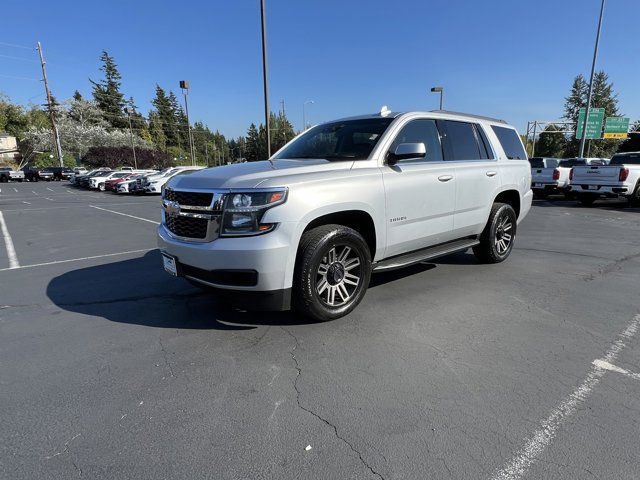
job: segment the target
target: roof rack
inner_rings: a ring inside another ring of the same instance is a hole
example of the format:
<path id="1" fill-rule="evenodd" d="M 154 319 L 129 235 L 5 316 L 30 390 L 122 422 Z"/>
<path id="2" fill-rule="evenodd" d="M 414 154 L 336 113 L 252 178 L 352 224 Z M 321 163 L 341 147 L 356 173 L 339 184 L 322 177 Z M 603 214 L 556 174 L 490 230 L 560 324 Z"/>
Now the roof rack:
<path id="1" fill-rule="evenodd" d="M 484 116 L 477 115 L 460 112 L 456 112 L 444 110 L 439 110 L 437 109 L 430 112 L 437 113 L 442 113 L 456 115 L 485 120 L 501 123 L 508 124 L 505 120 Z"/>

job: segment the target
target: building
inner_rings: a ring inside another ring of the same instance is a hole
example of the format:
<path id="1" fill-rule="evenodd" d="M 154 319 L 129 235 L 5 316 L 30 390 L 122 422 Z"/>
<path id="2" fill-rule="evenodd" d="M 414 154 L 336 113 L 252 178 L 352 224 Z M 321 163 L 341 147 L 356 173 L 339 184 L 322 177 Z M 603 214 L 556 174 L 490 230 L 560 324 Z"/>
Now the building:
<path id="1" fill-rule="evenodd" d="M 0 163 L 10 162 L 14 162 L 18 154 L 17 143 L 17 139 L 13 136 L 6 133 L 0 133 Z"/>

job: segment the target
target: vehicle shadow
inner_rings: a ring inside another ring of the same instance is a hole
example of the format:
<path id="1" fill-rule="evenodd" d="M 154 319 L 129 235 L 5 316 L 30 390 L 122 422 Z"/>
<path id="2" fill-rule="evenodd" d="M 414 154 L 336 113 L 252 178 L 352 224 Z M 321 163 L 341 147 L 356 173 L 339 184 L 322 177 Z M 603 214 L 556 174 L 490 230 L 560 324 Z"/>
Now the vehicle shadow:
<path id="1" fill-rule="evenodd" d="M 247 312 L 226 306 L 214 296 L 191 285 L 185 280 L 172 277 L 162 270 L 160 254 L 155 249 L 141 257 L 73 270 L 52 279 L 47 286 L 46 295 L 59 307 L 67 311 L 105 318 L 114 322 L 160 328 L 191 329 L 244 330 L 263 325 L 276 326 L 296 325 L 315 323 L 311 320 L 290 312 Z"/>

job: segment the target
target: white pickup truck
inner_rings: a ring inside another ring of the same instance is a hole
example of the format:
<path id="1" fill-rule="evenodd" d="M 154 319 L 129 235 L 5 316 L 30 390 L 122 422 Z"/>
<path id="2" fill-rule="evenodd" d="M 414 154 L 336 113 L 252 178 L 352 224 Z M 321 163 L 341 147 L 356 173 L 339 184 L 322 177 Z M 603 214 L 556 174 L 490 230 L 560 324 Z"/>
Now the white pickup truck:
<path id="1" fill-rule="evenodd" d="M 640 205 L 640 152 L 629 152 L 615 154 L 608 165 L 599 165 L 577 166 L 571 170 L 571 192 L 576 194 L 580 202 L 586 206 L 592 205 L 597 198 L 606 197 L 612 198 L 619 197 L 625 197 L 631 204 Z"/>
<path id="2" fill-rule="evenodd" d="M 532 166 L 532 190 L 536 198 L 542 199 L 552 194 L 564 194 L 566 198 L 571 199 L 573 195 L 570 190 L 570 171 L 574 166 L 583 165 L 606 165 L 609 159 L 599 158 L 578 158 L 560 159 L 550 158 L 534 157 L 529 160 Z"/>

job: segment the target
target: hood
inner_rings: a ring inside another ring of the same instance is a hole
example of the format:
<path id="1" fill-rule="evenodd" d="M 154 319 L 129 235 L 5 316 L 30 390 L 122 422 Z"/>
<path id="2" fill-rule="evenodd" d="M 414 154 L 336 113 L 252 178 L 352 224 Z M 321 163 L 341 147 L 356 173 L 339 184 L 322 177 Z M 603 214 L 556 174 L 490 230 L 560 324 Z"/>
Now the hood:
<path id="1" fill-rule="evenodd" d="M 354 161 L 330 161 L 323 159 L 315 159 L 293 160 L 273 160 L 273 165 L 268 161 L 248 162 L 204 169 L 195 172 L 174 177 L 168 184 L 171 188 L 254 188 L 266 180 L 273 180 L 279 177 L 288 177 L 284 183 L 291 182 L 295 177 L 314 173 L 351 169 Z"/>

